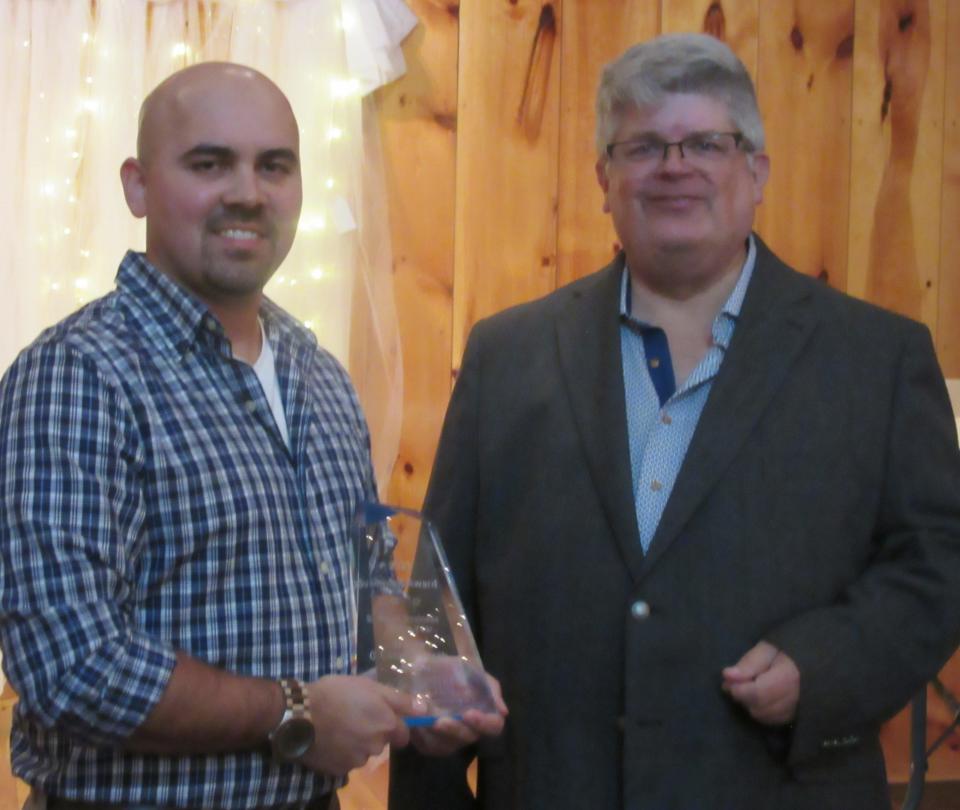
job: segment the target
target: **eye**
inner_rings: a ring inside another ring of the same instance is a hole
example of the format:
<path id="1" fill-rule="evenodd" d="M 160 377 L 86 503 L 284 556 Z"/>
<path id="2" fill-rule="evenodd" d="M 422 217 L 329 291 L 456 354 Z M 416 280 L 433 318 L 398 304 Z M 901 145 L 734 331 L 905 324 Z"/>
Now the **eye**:
<path id="1" fill-rule="evenodd" d="M 203 158 L 199 159 L 195 159 L 188 164 L 191 171 L 202 174 L 212 172 L 218 168 L 220 164 L 217 160 L 210 158 Z"/>
<path id="2" fill-rule="evenodd" d="M 725 147 L 715 135 L 708 134 L 690 136 L 684 142 L 684 149 L 701 155 L 716 154 L 722 153 L 727 150 Z"/>
<path id="3" fill-rule="evenodd" d="M 287 161 L 279 160 L 270 160 L 262 162 L 261 169 L 266 174 L 282 176 L 283 175 L 287 175 L 291 173 L 291 166 Z"/>
<path id="4" fill-rule="evenodd" d="M 631 160 L 639 160 L 662 154 L 663 148 L 663 143 L 657 140 L 651 139 L 643 139 L 624 143 L 621 147 L 623 156 Z"/>

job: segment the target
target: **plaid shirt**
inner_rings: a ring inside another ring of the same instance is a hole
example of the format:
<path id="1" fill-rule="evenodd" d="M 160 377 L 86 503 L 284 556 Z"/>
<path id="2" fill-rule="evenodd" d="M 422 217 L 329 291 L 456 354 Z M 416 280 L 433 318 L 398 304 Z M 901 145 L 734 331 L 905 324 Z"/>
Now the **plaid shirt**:
<path id="1" fill-rule="evenodd" d="M 119 747 L 158 703 L 180 650 L 230 672 L 273 678 L 292 676 L 309 681 L 326 674 L 350 672 L 353 640 L 349 604 L 349 530 L 357 505 L 375 494 L 366 426 L 345 370 L 301 326 L 268 300 L 260 312 L 272 347 L 290 435 L 288 451 L 252 367 L 233 358 L 223 328 L 204 306 L 132 251 L 120 264 L 116 290 L 46 331 L 19 356 L 0 384 L 0 631 L 6 673 L 20 696 L 13 723 L 12 756 L 15 774 L 50 794 L 84 800 L 213 808 L 255 808 L 294 804 L 330 791 L 335 783 L 298 766 L 274 764 L 265 751 L 178 757 L 130 753 Z"/>

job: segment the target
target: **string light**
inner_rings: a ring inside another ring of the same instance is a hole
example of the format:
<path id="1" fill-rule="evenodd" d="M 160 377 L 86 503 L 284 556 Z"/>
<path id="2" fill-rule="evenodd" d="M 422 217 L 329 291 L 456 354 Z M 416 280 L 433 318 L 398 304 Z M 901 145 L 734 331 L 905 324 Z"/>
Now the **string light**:
<path id="1" fill-rule="evenodd" d="M 345 78 L 333 78 L 330 82 L 331 95 L 334 99 L 343 100 L 359 94 L 361 85 L 358 80 L 353 78 L 343 79 Z"/>
<path id="2" fill-rule="evenodd" d="M 316 213 L 307 213 L 301 216 L 298 228 L 298 232 L 308 233 L 320 231 L 324 230 L 326 226 L 326 220 L 323 215 Z"/>

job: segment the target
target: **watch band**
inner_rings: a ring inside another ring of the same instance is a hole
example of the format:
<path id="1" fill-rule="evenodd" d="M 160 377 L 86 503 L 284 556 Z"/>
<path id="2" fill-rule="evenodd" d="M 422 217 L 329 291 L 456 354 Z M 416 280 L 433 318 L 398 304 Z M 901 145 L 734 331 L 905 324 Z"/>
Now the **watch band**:
<path id="1" fill-rule="evenodd" d="M 273 757 L 281 762 L 293 762 L 305 755 L 314 742 L 315 732 L 310 711 L 310 699 L 302 685 L 296 678 L 284 678 L 279 681 L 283 694 L 285 703 L 284 712 L 279 722 L 269 736 Z"/>
<path id="2" fill-rule="evenodd" d="M 286 713 L 291 712 L 295 715 L 310 717 L 310 703 L 309 698 L 299 680 L 295 678 L 283 678 L 279 682 L 284 694 L 285 704 L 284 718 L 281 719 L 281 724 L 288 714 Z"/>

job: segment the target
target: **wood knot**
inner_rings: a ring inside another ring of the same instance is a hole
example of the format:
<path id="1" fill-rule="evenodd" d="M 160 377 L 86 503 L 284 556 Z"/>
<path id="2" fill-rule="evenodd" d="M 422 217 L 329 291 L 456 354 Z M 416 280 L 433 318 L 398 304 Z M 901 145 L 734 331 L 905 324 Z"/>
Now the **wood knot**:
<path id="1" fill-rule="evenodd" d="M 444 129 L 454 132 L 456 131 L 456 116 L 452 114 L 442 113 L 434 113 L 433 118 L 434 122 Z"/>
<path id="2" fill-rule="evenodd" d="M 915 21 L 915 16 L 913 12 L 907 12 L 899 17 L 898 22 L 898 28 L 901 33 L 905 32 L 912 27 Z"/>
<path id="3" fill-rule="evenodd" d="M 825 283 L 829 284 L 829 272 L 825 267 L 821 267 L 821 268 L 817 275 L 817 279 Z"/>
<path id="4" fill-rule="evenodd" d="M 854 41 L 854 35 L 850 34 L 842 40 L 840 42 L 837 46 L 835 53 L 836 59 L 847 59 L 851 57 L 853 53 Z"/>
<path id="5" fill-rule="evenodd" d="M 531 141 L 535 141 L 539 135 L 546 106 L 554 48 L 557 36 L 557 27 L 555 11 L 551 3 L 547 3 L 542 6 L 534 39 L 531 47 L 521 99 L 516 119 L 525 136 Z"/>
<path id="6" fill-rule="evenodd" d="M 406 462 L 403 467 L 404 473 L 408 476 L 412 475 L 414 471 L 414 467 L 410 462 Z"/>
<path id="7" fill-rule="evenodd" d="M 705 13 L 703 24 L 703 32 L 713 36 L 718 39 L 725 40 L 725 33 L 726 23 L 724 11 L 720 2 L 712 2 Z"/>
<path id="8" fill-rule="evenodd" d="M 804 44 L 804 38 L 802 32 L 797 25 L 794 25 L 790 33 L 790 40 L 794 49 L 799 52 L 803 50 Z"/>
<path id="9" fill-rule="evenodd" d="M 885 121 L 888 114 L 890 105 L 892 100 L 893 90 L 893 83 L 891 77 L 887 76 L 884 87 L 882 104 L 881 107 L 881 122 Z"/>
<path id="10" fill-rule="evenodd" d="M 459 19 L 459 3 L 448 3 L 446 6 L 446 10 L 449 15 L 455 19 Z"/>

